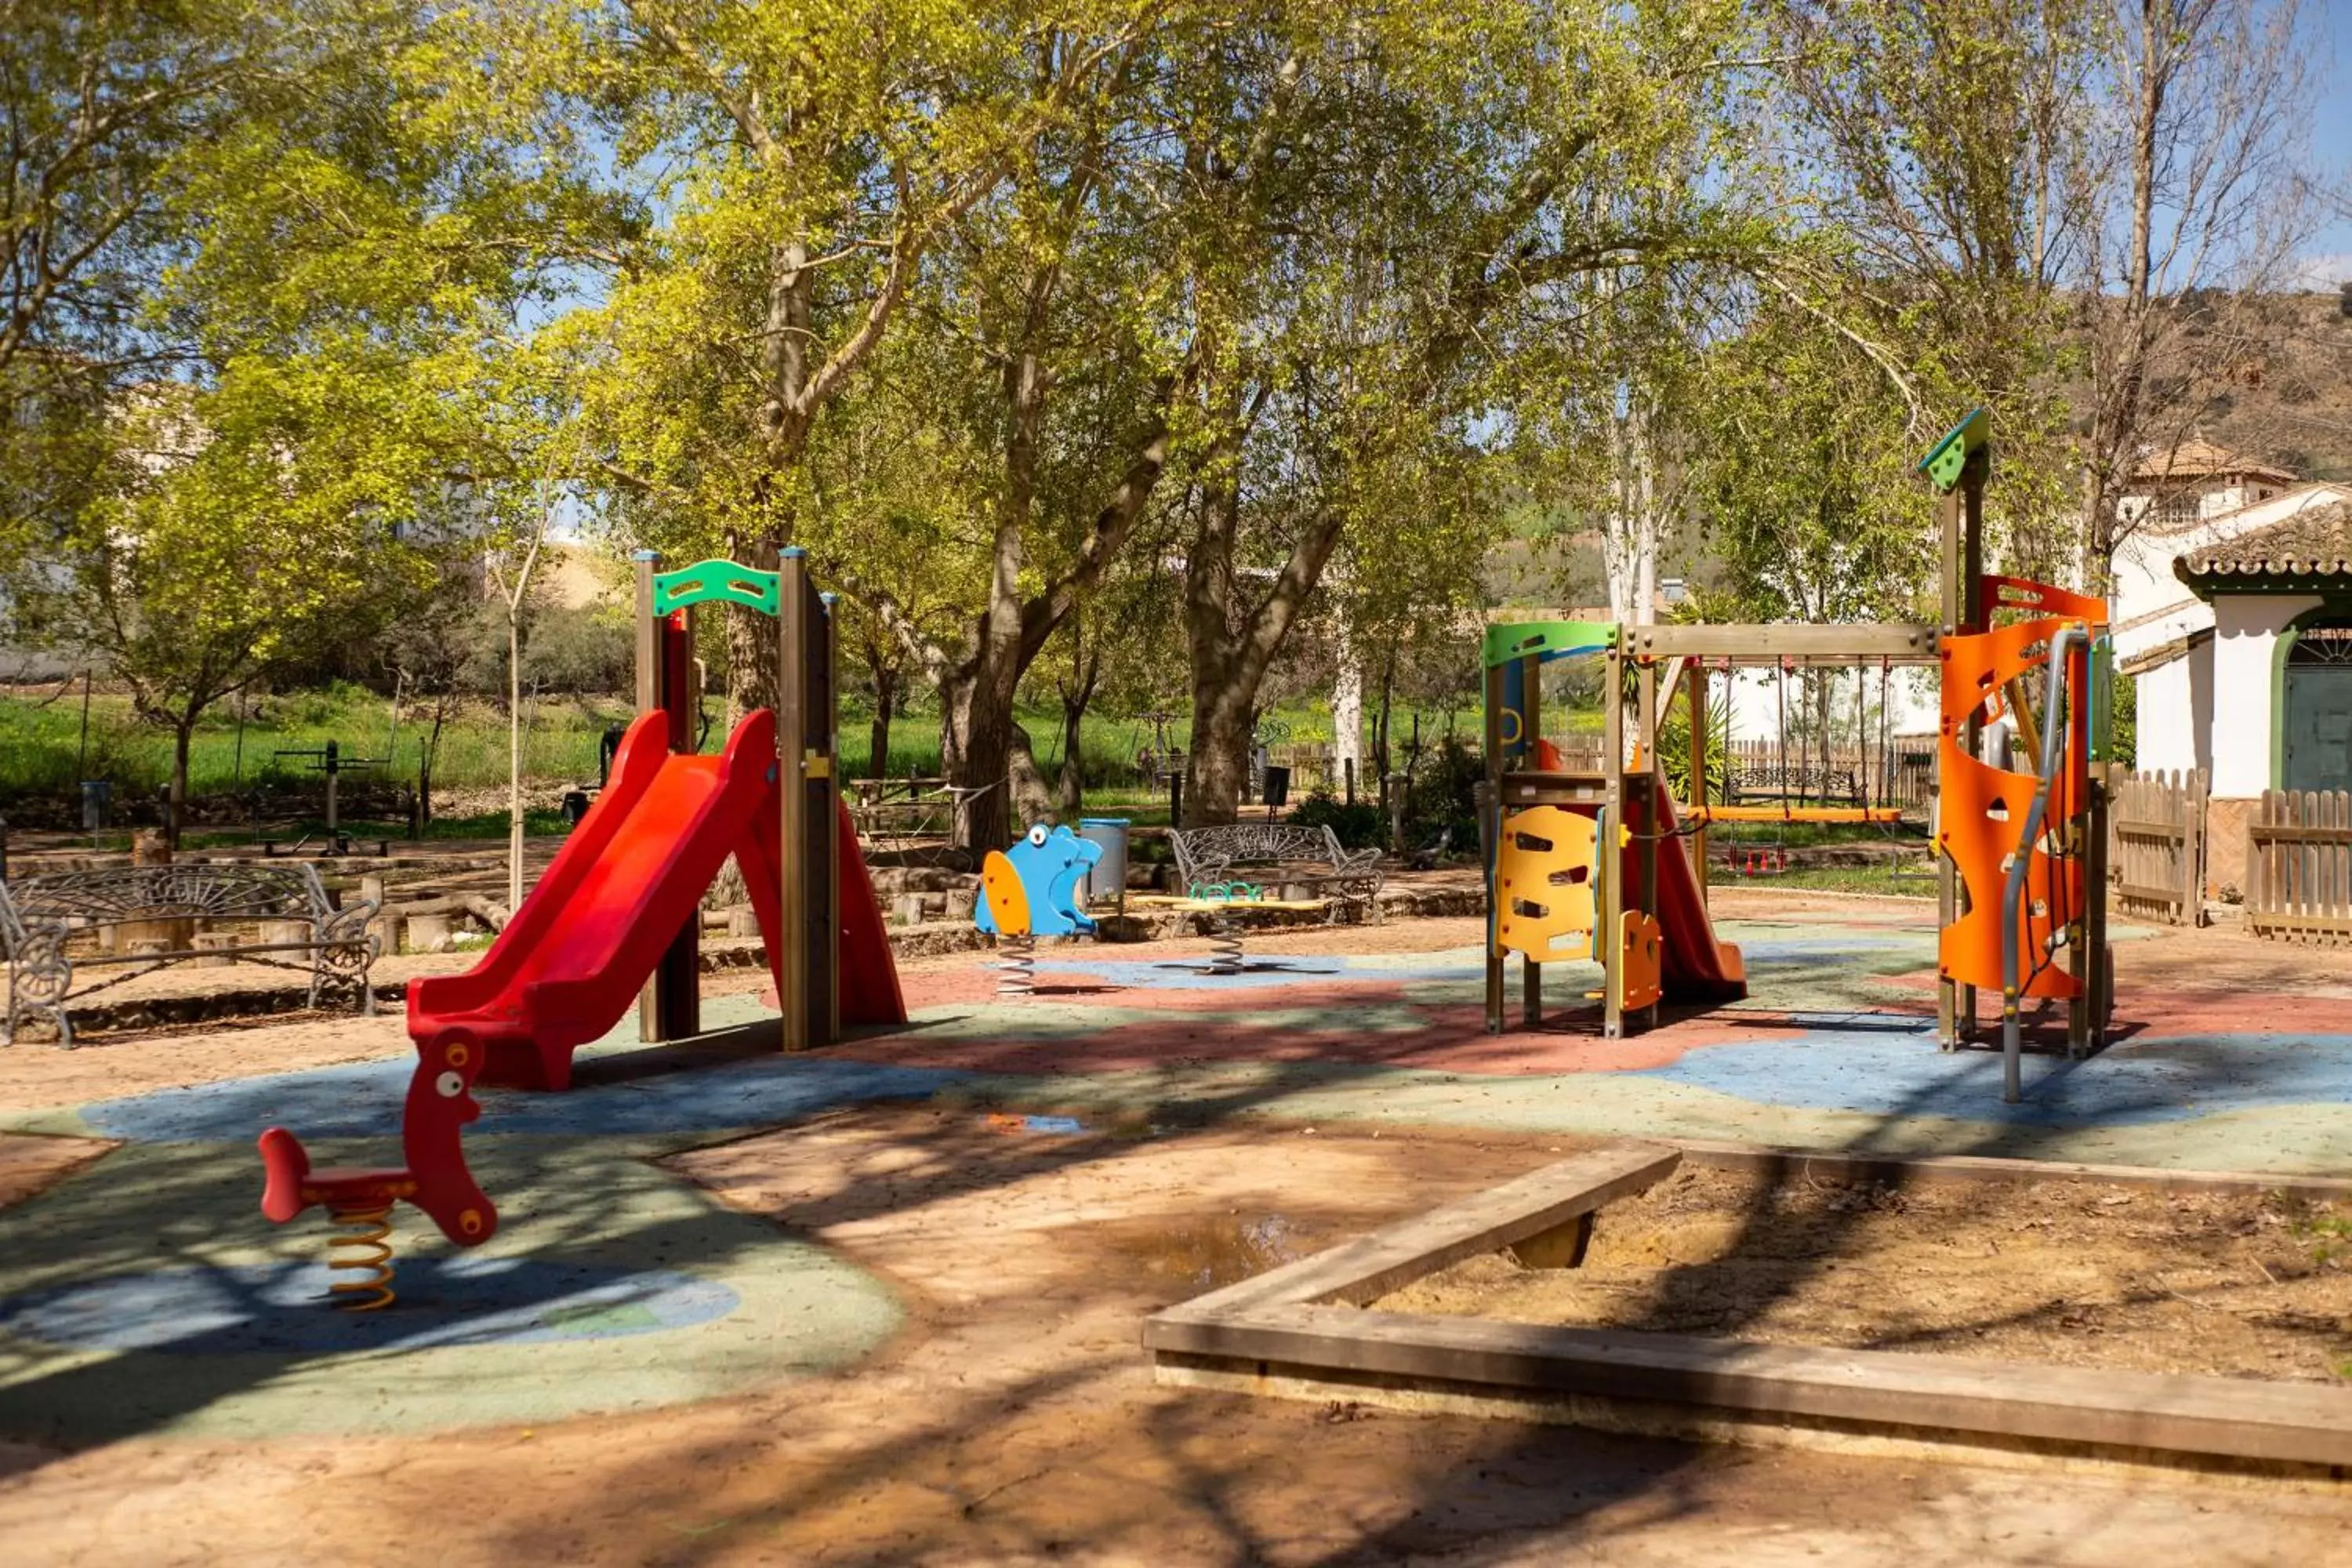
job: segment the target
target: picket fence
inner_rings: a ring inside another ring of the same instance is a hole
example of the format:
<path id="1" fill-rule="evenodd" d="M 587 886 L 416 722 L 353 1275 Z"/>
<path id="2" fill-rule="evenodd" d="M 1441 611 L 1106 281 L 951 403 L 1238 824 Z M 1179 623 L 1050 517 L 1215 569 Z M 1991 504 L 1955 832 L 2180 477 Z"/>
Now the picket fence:
<path id="1" fill-rule="evenodd" d="M 2352 946 L 2352 793 L 2271 791 L 2263 795 L 2254 821 L 2249 825 L 2248 926 L 2257 935 L 2305 945 Z"/>
<path id="2" fill-rule="evenodd" d="M 2116 784 L 2109 813 L 2109 872 L 2119 914 L 2172 924 L 2202 925 L 2209 776 L 2201 771 L 2168 773 L 2133 774 Z"/>

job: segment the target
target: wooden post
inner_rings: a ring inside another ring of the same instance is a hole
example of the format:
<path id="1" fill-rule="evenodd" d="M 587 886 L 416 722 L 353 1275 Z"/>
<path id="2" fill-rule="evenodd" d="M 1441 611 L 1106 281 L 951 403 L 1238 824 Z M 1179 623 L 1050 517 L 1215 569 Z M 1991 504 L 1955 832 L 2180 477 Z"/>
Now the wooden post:
<path id="1" fill-rule="evenodd" d="M 1541 655 L 1529 653 L 1520 658 L 1521 731 L 1518 755 L 1522 767 L 1533 768 L 1538 761 L 1538 742 L 1542 736 Z M 1523 953 L 1522 1026 L 1531 1028 L 1539 1025 L 1542 1016 L 1542 967 L 1532 956 Z"/>
<path id="2" fill-rule="evenodd" d="M 838 755 L 837 628 L 835 594 L 815 595 L 821 621 L 815 628 L 816 679 L 822 689 L 823 730 L 816 744 L 824 763 L 821 778 L 812 779 L 812 847 L 824 921 L 814 931 L 810 963 L 812 974 L 821 983 L 824 1004 L 822 1018 L 824 1042 L 829 1045 L 840 1039 L 839 947 L 841 926 L 838 815 Z"/>
<path id="3" fill-rule="evenodd" d="M 1503 836 L 1507 809 L 1502 798 L 1502 719 L 1504 667 L 1491 664 L 1484 671 L 1484 765 L 1486 787 L 1479 809 L 1486 883 L 1487 921 L 1486 981 L 1486 1022 L 1488 1034 L 1501 1033 L 1504 1026 L 1505 991 L 1505 958 L 1496 942 L 1500 912 L 1499 865 L 1504 845 Z"/>
<path id="4" fill-rule="evenodd" d="M 1979 631 L 1981 627 L 1982 499 L 1990 456 L 1989 444 L 1968 454 L 1958 483 L 1937 499 L 1937 512 L 1942 542 L 1941 586 L 1941 626 L 1944 636 Z M 1975 988 L 1939 976 L 1937 990 L 1937 1030 L 1940 1046 L 1955 1049 L 1974 1028 L 1976 1007 Z M 1939 928 L 1948 929 L 1960 918 L 1963 893 L 1956 868 L 1948 856 L 1937 856 Z M 1972 718 L 1958 743 L 1969 755 L 1975 755 L 1981 724 Z M 1941 778 L 1933 784 L 1937 826 L 1941 830 Z"/>
<path id="5" fill-rule="evenodd" d="M 1621 1038 L 1623 1034 L 1623 967 L 1622 962 L 1622 913 L 1625 906 L 1620 834 L 1625 824 L 1624 666 L 1622 645 L 1610 647 L 1604 658 L 1604 734 L 1602 762 L 1604 785 L 1596 848 L 1600 873 L 1593 952 L 1603 967 L 1603 1038 Z"/>
<path id="6" fill-rule="evenodd" d="M 2187 827 L 2184 845 L 2184 922 L 2193 930 L 2206 924 L 2203 912 L 2207 847 L 2210 777 L 2204 771 L 2191 769 L 2188 776 Z"/>
<path id="7" fill-rule="evenodd" d="M 1708 804 L 1706 787 L 1707 678 L 1702 659 L 1692 658 L 1685 676 L 1691 737 L 1691 805 L 1703 813 Z M 1708 847 L 1706 828 L 1702 825 L 1694 831 L 1690 840 L 1694 860 L 1694 872 L 1702 901 L 1706 896 L 1708 889 Z"/>
<path id="8" fill-rule="evenodd" d="M 1643 912 L 1654 918 L 1658 912 L 1659 860 L 1662 846 L 1657 833 L 1664 816 L 1660 804 L 1664 780 L 1656 751 L 1659 712 L 1658 672 L 1653 661 L 1645 658 L 1638 668 L 1637 744 L 1642 764 L 1634 786 L 1644 802 L 1636 831 L 1644 836 L 1639 840 L 1637 905 Z M 1643 1010 L 1644 1028 L 1656 1026 L 1658 1004 L 1654 1001 Z M 1612 955 L 1622 946 L 1622 931 L 1612 930 Z"/>
<path id="9" fill-rule="evenodd" d="M 660 626 L 654 611 L 656 576 L 662 559 L 656 551 L 638 550 L 632 556 L 635 599 L 635 705 L 639 717 L 662 708 L 664 687 L 661 666 L 663 641 Z M 664 1040 L 663 1016 L 666 988 L 666 964 L 658 964 L 639 995 L 639 1038 L 647 1044 Z"/>
<path id="10" fill-rule="evenodd" d="M 819 1043 L 811 1018 L 810 928 L 814 918 L 803 858 L 808 842 L 808 739 L 812 693 L 806 659 L 808 595 L 805 552 L 795 547 L 783 551 L 779 562 L 778 623 L 779 865 L 782 954 L 776 966 L 780 973 L 782 1046 L 786 1051 L 804 1050 Z"/>

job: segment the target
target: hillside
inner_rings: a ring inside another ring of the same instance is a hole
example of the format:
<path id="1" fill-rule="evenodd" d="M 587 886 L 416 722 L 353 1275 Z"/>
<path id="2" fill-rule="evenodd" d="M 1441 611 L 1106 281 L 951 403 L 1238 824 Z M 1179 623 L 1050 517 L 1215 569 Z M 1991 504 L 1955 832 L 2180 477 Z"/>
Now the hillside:
<path id="1" fill-rule="evenodd" d="M 2210 402 L 2200 423 L 2202 435 L 2222 446 L 2276 464 L 2307 479 L 2352 479 L 2352 295 L 2306 293 L 2270 296 L 2253 308 L 2260 329 L 2252 343 L 2215 334 L 2210 346 L 2217 358 L 2242 353 L 2248 356 L 2237 387 Z"/>

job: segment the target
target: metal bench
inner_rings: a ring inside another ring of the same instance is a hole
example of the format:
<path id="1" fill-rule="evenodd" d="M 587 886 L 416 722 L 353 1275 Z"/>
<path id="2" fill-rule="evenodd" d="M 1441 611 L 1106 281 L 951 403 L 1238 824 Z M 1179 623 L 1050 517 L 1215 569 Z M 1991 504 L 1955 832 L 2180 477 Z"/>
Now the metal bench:
<path id="1" fill-rule="evenodd" d="M 1237 879 L 1282 888 L 1302 888 L 1327 900 L 1329 920 L 1335 924 L 1343 911 L 1379 921 L 1378 895 L 1384 880 L 1379 849 L 1346 850 L 1328 826 L 1309 826 L 1271 822 L 1246 822 L 1223 826 L 1177 830 L 1171 835 L 1184 894 L 1197 898 L 1222 898 Z"/>
<path id="2" fill-rule="evenodd" d="M 375 1001 L 368 973 L 381 944 L 368 928 L 378 904 L 371 900 L 334 907 L 311 865 L 183 862 L 167 865 L 110 868 L 0 880 L 0 956 L 8 967 L 8 993 L 0 1044 L 13 1044 L 22 1023 L 45 1014 L 56 1024 L 61 1047 L 74 1043 L 67 1005 L 159 967 L 195 960 L 242 959 L 310 974 L 309 1005 L 348 1000 L 372 1016 Z M 76 972 L 109 967 L 124 971 L 75 990 Z M 195 933 L 205 929 L 215 940 L 199 948 Z M 305 927 L 298 937 L 282 928 Z"/>

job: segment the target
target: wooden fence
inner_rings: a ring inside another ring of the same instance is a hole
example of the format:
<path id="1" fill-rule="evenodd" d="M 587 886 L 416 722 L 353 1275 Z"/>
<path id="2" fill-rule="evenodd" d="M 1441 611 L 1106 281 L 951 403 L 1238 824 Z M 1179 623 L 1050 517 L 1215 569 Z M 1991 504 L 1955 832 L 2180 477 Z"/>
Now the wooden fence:
<path id="1" fill-rule="evenodd" d="M 2206 852 L 2208 775 L 2198 771 L 2138 774 L 2116 783 L 2109 812 L 2109 873 L 2119 912 L 2127 916 L 2170 924 L 2202 925 Z"/>
<path id="2" fill-rule="evenodd" d="M 2312 945 L 2352 945 L 2352 794 L 2342 792 L 2272 792 L 2263 795 L 2254 821 L 2249 825 L 2247 922 L 2255 935 Z"/>

